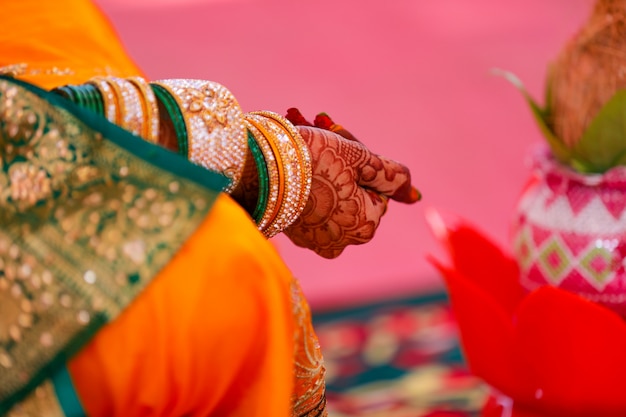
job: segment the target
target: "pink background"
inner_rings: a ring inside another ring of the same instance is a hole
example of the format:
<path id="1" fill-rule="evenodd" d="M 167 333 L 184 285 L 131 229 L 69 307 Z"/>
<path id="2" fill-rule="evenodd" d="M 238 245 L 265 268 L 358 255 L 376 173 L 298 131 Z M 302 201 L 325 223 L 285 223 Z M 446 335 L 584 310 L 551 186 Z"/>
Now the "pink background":
<path id="1" fill-rule="evenodd" d="M 392 203 L 372 243 L 347 249 L 339 259 L 328 261 L 293 245 L 285 238 L 274 239 L 291 270 L 299 277 L 312 305 L 319 309 L 439 288 L 442 282 L 425 259 L 426 253 L 442 254 L 426 225 L 422 211 L 429 206 L 459 214 L 475 223 L 502 244 L 508 244 L 508 230 L 513 208 L 528 172 L 524 161 L 531 145 L 542 140 L 519 93 L 503 79 L 490 75 L 490 69 L 497 67 L 513 71 L 522 79 L 532 94 L 541 101 L 546 66 L 589 13 L 592 0 L 390 0 L 386 1 L 352 0 L 98 0 L 122 36 L 128 50 L 150 78 L 205 78 L 225 84 L 235 95 L 245 111 L 264 109 L 282 112 L 295 105 L 311 118 L 318 112 L 326 111 L 375 151 L 401 161 L 411 169 L 415 185 L 424 193 L 424 201 L 411 207 Z"/>

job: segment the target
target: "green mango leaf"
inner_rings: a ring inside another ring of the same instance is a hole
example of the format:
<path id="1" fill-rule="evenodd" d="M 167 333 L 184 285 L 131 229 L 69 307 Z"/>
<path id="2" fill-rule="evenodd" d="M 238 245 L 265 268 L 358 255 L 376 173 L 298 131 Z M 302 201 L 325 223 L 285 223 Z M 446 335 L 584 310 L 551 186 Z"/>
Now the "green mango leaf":
<path id="1" fill-rule="evenodd" d="M 615 161 L 614 166 L 626 166 L 626 153 L 624 153 L 618 157 Z"/>
<path id="2" fill-rule="evenodd" d="M 496 68 L 491 70 L 493 74 L 502 77 L 508 81 L 520 91 L 529 105 L 534 118 L 537 123 L 551 150 L 556 159 L 565 164 L 572 165 L 574 160 L 578 159 L 564 143 L 562 140 L 555 136 L 551 129 L 548 125 L 547 120 L 548 112 L 540 107 L 533 99 L 527 91 L 519 78 L 511 72 Z"/>
<path id="3" fill-rule="evenodd" d="M 552 120 L 552 110 L 550 107 L 550 103 L 553 103 L 552 94 L 552 83 L 551 79 L 553 75 L 552 71 L 549 68 L 545 85 L 544 99 L 543 118 L 546 122 L 546 124 L 550 124 L 546 121 Z M 566 145 L 561 141 L 564 147 Z"/>
<path id="4" fill-rule="evenodd" d="M 620 90 L 604 105 L 588 126 L 581 139 L 574 147 L 574 151 L 587 162 L 590 172 L 603 172 L 617 165 L 626 165 L 626 90 Z"/>

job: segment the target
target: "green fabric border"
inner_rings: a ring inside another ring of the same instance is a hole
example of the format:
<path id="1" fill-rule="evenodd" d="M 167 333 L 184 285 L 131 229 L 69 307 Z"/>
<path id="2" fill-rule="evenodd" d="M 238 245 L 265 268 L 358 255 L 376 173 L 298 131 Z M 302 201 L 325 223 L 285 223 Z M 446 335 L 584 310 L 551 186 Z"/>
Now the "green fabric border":
<path id="1" fill-rule="evenodd" d="M 70 376 L 69 372 L 66 366 L 63 366 L 59 371 L 54 374 L 51 378 L 58 401 L 66 417 L 87 417 L 86 413 L 83 408 Z"/>

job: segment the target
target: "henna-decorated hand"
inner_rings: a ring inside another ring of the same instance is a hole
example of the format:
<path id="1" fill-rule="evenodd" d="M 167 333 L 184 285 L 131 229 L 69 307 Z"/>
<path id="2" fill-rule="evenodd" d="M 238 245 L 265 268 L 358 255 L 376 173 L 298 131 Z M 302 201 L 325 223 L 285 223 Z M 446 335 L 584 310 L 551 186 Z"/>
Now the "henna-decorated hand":
<path id="1" fill-rule="evenodd" d="M 303 213 L 284 233 L 297 245 L 311 249 L 325 258 L 336 258 L 348 245 L 366 243 L 372 239 L 382 217 L 386 211 L 388 198 L 405 203 L 413 203 L 419 200 L 421 194 L 411 186 L 409 169 L 396 162 L 374 154 L 342 127 L 333 123 L 327 115 L 318 115 L 315 121 L 316 128 L 302 117 L 294 108 L 287 117 L 297 125 L 311 152 L 313 177 L 310 196 Z M 258 195 L 258 175 L 253 158 L 248 157 L 240 185 L 233 191 L 232 197 L 250 213 L 254 209 Z M 172 123 L 164 108 L 159 108 L 162 115 L 159 144 L 176 152 L 177 144 Z"/>
<path id="2" fill-rule="evenodd" d="M 373 153 L 361 143 L 351 140 L 331 131 L 308 126 L 297 126 L 311 152 L 313 173 L 311 193 L 304 211 L 294 224 L 285 230 L 285 234 L 297 245 L 311 249 L 324 258 L 336 258 L 349 245 L 366 243 L 372 239 L 382 217 L 386 212 L 388 198 L 405 203 L 414 203 L 420 199 L 420 193 L 411 185 L 410 172 L 406 166 Z"/>

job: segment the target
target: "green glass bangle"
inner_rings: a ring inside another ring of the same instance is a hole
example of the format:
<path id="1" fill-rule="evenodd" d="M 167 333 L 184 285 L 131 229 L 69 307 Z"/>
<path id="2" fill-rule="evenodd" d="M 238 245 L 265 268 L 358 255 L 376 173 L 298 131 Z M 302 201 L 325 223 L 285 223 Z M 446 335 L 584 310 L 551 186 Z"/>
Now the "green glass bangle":
<path id="1" fill-rule="evenodd" d="M 80 87 L 87 101 L 88 108 L 93 111 L 102 116 L 104 115 L 104 110 L 103 106 L 102 97 L 96 87 L 90 84 L 84 84 L 80 86 Z"/>
<path id="2" fill-rule="evenodd" d="M 75 93 L 78 98 L 80 106 L 91 111 L 92 111 L 91 104 L 88 96 L 82 87 L 83 86 L 77 85 L 79 86 L 71 86 Z"/>
<path id="3" fill-rule="evenodd" d="M 103 98 L 101 93 L 96 86 L 90 84 L 89 86 L 91 90 L 91 92 L 92 98 L 95 103 L 95 110 L 99 115 L 103 116 L 105 115 L 104 110 L 104 103 Z"/>
<path id="4" fill-rule="evenodd" d="M 68 86 L 61 86 L 63 87 L 58 87 L 52 90 L 53 93 L 60 95 L 65 98 L 75 103 L 77 103 L 77 99 L 72 89 Z"/>
<path id="5" fill-rule="evenodd" d="M 82 86 L 78 86 L 70 85 L 72 86 L 67 86 L 72 89 L 74 93 L 77 98 L 77 104 L 82 107 L 91 110 L 89 106 L 88 100 L 83 91 L 81 87 Z"/>
<path id="6" fill-rule="evenodd" d="M 102 116 L 104 115 L 104 107 L 102 95 L 96 87 L 88 84 L 82 85 L 67 85 L 53 89 L 52 92 L 60 95 L 70 100 L 77 105 L 81 107 L 97 113 Z"/>
<path id="7" fill-rule="evenodd" d="M 151 84 L 150 85 L 158 101 L 162 103 L 171 119 L 174 127 L 178 145 L 178 153 L 186 158 L 189 158 L 188 149 L 188 136 L 187 129 L 183 115 L 175 99 L 167 89 L 159 85 Z"/>
<path id="8" fill-rule="evenodd" d="M 262 152 L 251 131 L 248 128 L 247 132 L 248 140 L 248 145 L 254 159 L 257 169 L 259 180 L 258 200 L 252 216 L 256 224 L 258 225 L 263 217 L 267 206 L 267 201 L 269 194 L 269 175 L 266 164 Z"/>
<path id="9" fill-rule="evenodd" d="M 71 92 L 73 99 L 74 103 L 84 108 L 83 98 L 81 93 L 78 90 L 75 85 L 67 85 L 66 88 Z"/>
<path id="10" fill-rule="evenodd" d="M 81 86 L 77 86 L 77 88 L 82 95 L 84 103 L 86 108 L 92 111 L 95 111 L 95 104 L 92 99 L 91 94 L 87 87 L 89 87 L 86 85 L 79 85 Z"/>

